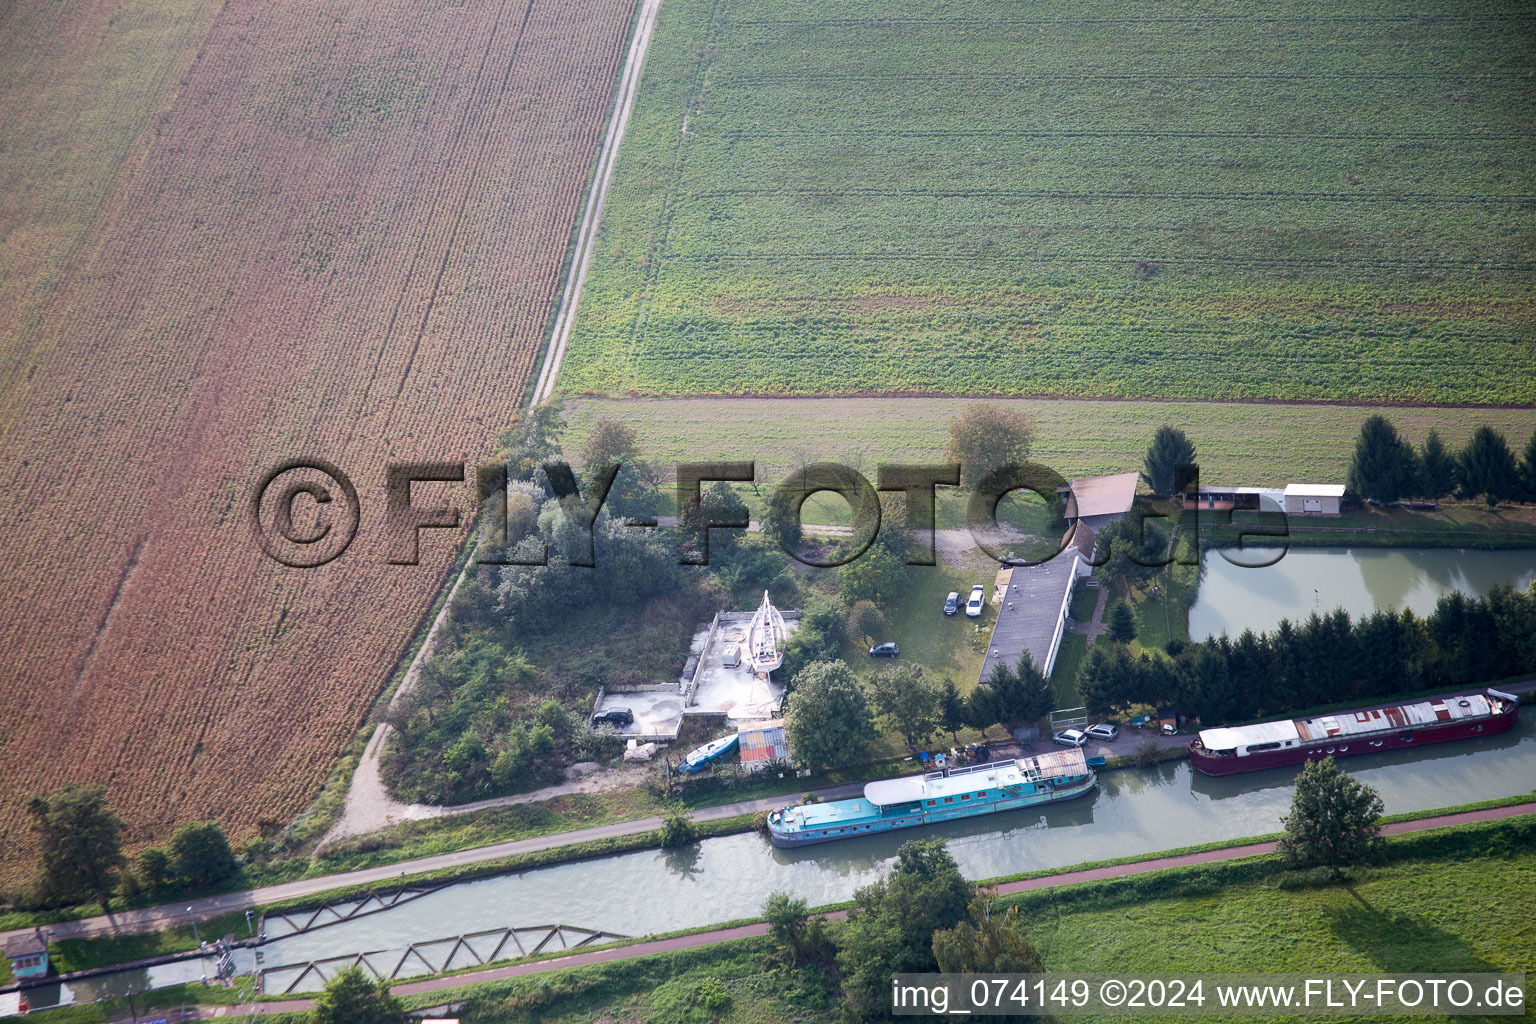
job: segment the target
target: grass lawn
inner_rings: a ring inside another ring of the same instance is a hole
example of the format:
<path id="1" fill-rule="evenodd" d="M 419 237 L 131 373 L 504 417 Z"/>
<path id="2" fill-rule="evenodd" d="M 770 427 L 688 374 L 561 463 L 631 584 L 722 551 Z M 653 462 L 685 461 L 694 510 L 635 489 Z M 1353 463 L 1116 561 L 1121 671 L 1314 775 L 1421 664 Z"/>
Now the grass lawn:
<path id="1" fill-rule="evenodd" d="M 1112 908 L 1037 916 L 1032 932 L 1050 971 L 1218 972 L 1358 972 L 1371 973 L 1527 971 L 1536 960 L 1536 851 L 1508 859 L 1478 858 L 1411 863 L 1358 872 L 1355 882 L 1287 891 L 1268 881 L 1237 885 L 1207 895 L 1122 903 Z"/>
<path id="2" fill-rule="evenodd" d="M 1347 883 L 1285 889 L 1274 876 L 1201 889 L 1198 868 L 1163 872 L 1173 881 L 1186 876 L 1199 895 L 1123 899 L 1102 906 L 1054 906 L 1050 892 L 1029 894 L 1027 922 L 1048 971 L 1164 973 L 1271 972 L 1529 972 L 1536 950 L 1536 851 L 1495 858 L 1470 849 L 1463 854 L 1358 870 Z M 838 1010 L 803 979 L 767 967 L 768 941 L 757 939 L 483 985 L 471 990 L 461 1016 L 469 1024 L 685 1021 L 831 1023 Z M 727 996 L 713 1013 L 701 1012 L 700 996 L 721 987 Z"/>
<path id="3" fill-rule="evenodd" d="M 1038 433 L 1031 457 L 1069 478 L 1139 469 L 1153 434 L 1165 422 L 1184 429 L 1195 444 L 1203 481 L 1210 485 L 1281 486 L 1295 482 L 1343 482 L 1363 419 L 1384 411 L 1405 438 L 1418 445 L 1433 427 L 1452 451 L 1459 449 L 1478 426 L 1487 424 L 1503 432 L 1517 453 L 1536 429 L 1536 408 L 1487 409 L 1379 408 L 1344 405 L 1006 399 L 997 401 L 1035 417 Z M 773 485 L 793 468 L 825 460 L 849 465 L 874 483 L 879 464 L 944 461 L 949 422 L 970 400 L 934 398 L 787 399 L 622 399 L 570 398 L 565 405 L 570 427 L 565 450 L 576 452 L 597 417 L 614 418 L 636 429 L 643 452 L 667 465 L 678 461 L 755 460 L 759 480 Z M 1453 505 L 1444 515 L 1447 525 L 1479 522 L 1476 511 Z M 1500 509 L 1501 516 L 1531 523 L 1516 512 Z"/>

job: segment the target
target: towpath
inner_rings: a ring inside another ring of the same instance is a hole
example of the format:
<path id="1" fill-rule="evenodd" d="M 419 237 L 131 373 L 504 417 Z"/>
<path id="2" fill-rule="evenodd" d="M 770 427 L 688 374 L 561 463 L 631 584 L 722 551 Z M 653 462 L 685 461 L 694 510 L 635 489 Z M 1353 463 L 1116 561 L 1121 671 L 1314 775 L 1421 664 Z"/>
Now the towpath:
<path id="1" fill-rule="evenodd" d="M 617 961 L 762 936 L 768 931 L 765 923 L 757 923 L 586 951 L 548 960 L 518 963 L 453 976 L 393 985 L 390 990 L 398 996 L 440 992 L 469 985 L 555 971 L 566 968 Z M 1127 876 L 1170 868 L 1220 862 L 1274 852 L 1274 842 L 1239 845 L 1184 855 L 1156 857 L 1125 864 L 1079 870 L 1005 883 L 998 887 L 1001 893 L 1008 894 Z M 1383 832 L 1394 835 L 1536 813 L 1536 800 L 1520 804 L 1430 817 L 1386 825 Z M 313 1000 L 299 999 L 243 1004 L 239 1006 L 198 1008 L 183 1019 L 303 1012 L 313 1008 Z M 827 914 L 831 919 L 842 919 L 846 912 L 838 911 Z"/>

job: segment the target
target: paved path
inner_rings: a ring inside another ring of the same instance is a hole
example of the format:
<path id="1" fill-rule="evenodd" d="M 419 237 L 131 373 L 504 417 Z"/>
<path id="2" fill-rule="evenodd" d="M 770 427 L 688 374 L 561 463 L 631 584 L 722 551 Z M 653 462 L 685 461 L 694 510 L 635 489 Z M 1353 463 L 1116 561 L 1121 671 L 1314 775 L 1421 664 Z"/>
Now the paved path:
<path id="1" fill-rule="evenodd" d="M 454 976 L 393 985 L 390 990 L 397 995 L 428 994 L 480 983 L 703 946 L 761 936 L 768 931 L 764 922 L 577 953 L 548 960 L 518 963 Z M 1002 894 L 1045 889 L 1077 883 L 1115 878 L 1170 868 L 1225 861 L 1273 852 L 1275 843 L 1267 842 L 1234 846 L 1190 854 L 1149 859 L 1126 864 L 1074 871 L 1006 883 L 998 887 Z M 1383 832 L 1392 835 L 1536 813 L 1536 800 L 1515 805 L 1425 818 L 1386 825 Z M 313 1000 L 299 999 L 200 1009 L 202 1017 L 301 1012 L 312 1009 Z M 826 915 L 833 920 L 845 918 L 846 912 L 838 911 Z"/>

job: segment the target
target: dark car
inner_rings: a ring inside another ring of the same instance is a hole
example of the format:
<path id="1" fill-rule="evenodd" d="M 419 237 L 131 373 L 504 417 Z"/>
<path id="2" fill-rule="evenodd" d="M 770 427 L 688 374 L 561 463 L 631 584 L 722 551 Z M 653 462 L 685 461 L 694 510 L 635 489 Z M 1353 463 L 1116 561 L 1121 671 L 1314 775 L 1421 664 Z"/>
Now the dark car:
<path id="1" fill-rule="evenodd" d="M 611 707 L 595 714 L 591 720 L 594 727 L 605 724 L 620 726 L 631 725 L 634 719 L 630 709 L 621 707 Z"/>
<path id="2" fill-rule="evenodd" d="M 896 642 L 884 642 L 871 647 L 868 652 L 871 657 L 896 657 L 899 653 L 899 648 Z"/>
<path id="3" fill-rule="evenodd" d="M 958 592 L 950 592 L 947 597 L 943 606 L 943 614 L 947 616 L 955 615 L 958 611 L 960 603 L 960 596 Z"/>

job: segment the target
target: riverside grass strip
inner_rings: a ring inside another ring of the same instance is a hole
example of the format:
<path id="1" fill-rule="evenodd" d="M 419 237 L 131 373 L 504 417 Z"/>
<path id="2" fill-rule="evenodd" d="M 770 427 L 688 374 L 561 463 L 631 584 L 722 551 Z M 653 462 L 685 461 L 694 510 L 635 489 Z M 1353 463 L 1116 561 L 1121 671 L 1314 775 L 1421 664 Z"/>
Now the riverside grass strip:
<path id="1" fill-rule="evenodd" d="M 1414 6 L 1380 0 L 1253 6 L 1048 1 L 1025 10 L 994 0 L 868 6 L 783 0 L 743 6 L 724 0 L 670 0 L 654 39 L 561 380 L 566 393 L 665 395 L 961 394 L 1284 399 L 1445 404 L 1536 403 L 1536 148 L 1529 145 L 1536 116 L 1536 13 L 1519 4 Z"/>

